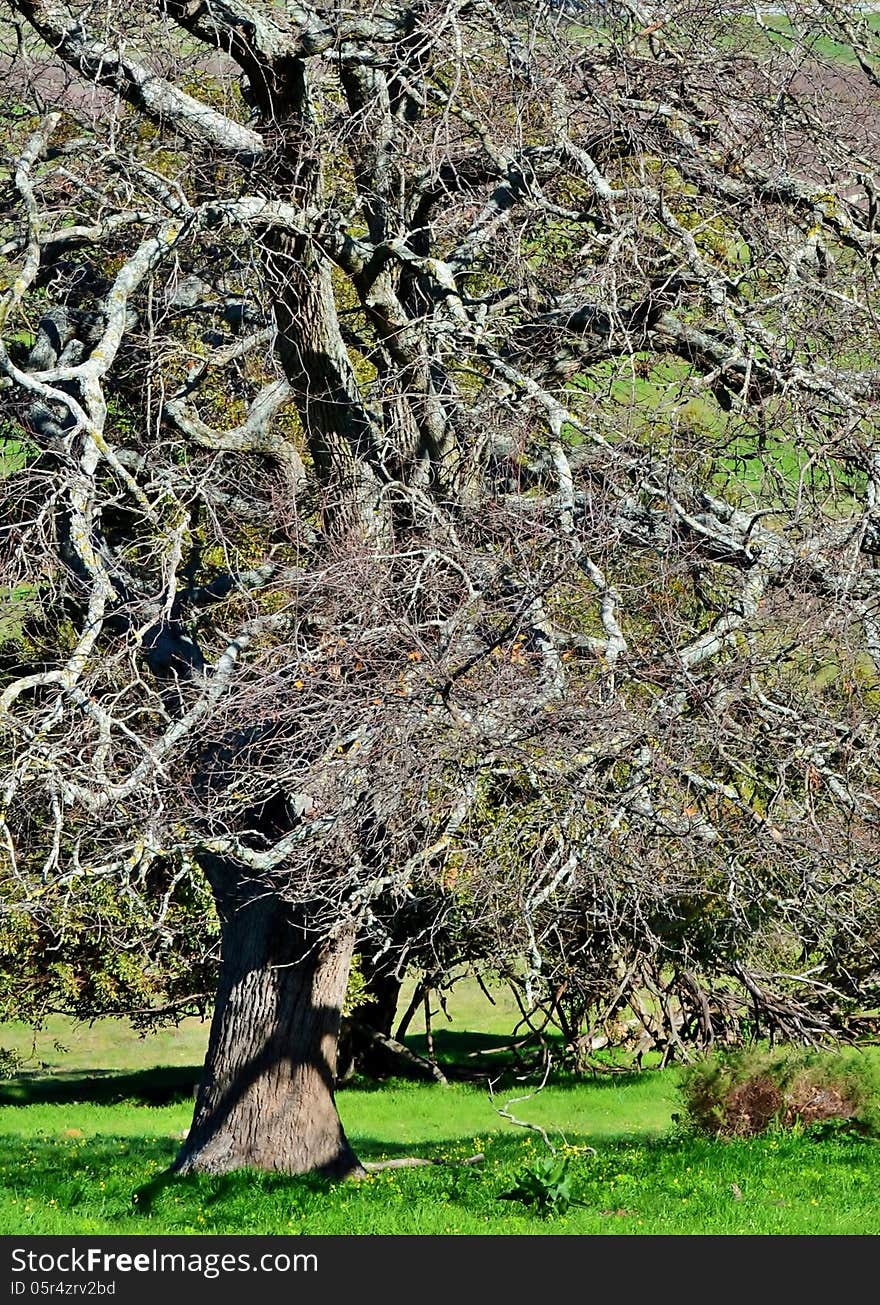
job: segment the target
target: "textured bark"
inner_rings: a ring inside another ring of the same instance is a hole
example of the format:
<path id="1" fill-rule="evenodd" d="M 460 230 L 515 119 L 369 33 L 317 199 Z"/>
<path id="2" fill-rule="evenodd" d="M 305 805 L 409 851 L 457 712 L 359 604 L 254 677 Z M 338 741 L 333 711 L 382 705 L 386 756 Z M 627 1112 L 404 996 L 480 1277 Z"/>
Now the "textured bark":
<path id="1" fill-rule="evenodd" d="M 272 285 L 279 356 L 301 424 L 322 497 L 321 508 L 325 528 L 338 535 L 353 531 L 364 539 L 375 538 L 381 529 L 381 514 L 377 507 L 380 486 L 375 471 L 377 458 L 372 427 L 340 328 L 330 264 L 309 237 L 266 231 L 263 258 L 268 283 Z M 307 68 L 301 60 L 284 59 L 273 69 L 271 102 L 275 114 L 284 116 L 285 125 L 279 140 L 269 133 L 265 182 L 268 193 L 287 196 L 297 207 L 321 207 L 325 197 L 320 129 L 313 114 Z"/>
<path id="2" fill-rule="evenodd" d="M 174 123 L 176 129 L 189 140 L 224 152 L 250 157 L 258 156 L 264 147 L 260 136 L 160 76 L 152 69 L 128 58 L 110 44 L 88 34 L 82 13 L 75 15 L 60 0 L 13 0 L 12 6 L 65 62 L 95 84 L 112 90 L 157 124 Z"/>
<path id="3" fill-rule="evenodd" d="M 345 1135 L 334 1100 L 337 1040 L 352 951 L 350 936 L 318 943 L 307 935 L 287 904 L 266 893 L 227 911 L 222 927 L 222 970 L 206 1060 L 190 1132 L 174 1166 L 180 1172 L 222 1173 L 246 1167 L 292 1173 L 319 1172 L 339 1179 L 362 1171 Z"/>

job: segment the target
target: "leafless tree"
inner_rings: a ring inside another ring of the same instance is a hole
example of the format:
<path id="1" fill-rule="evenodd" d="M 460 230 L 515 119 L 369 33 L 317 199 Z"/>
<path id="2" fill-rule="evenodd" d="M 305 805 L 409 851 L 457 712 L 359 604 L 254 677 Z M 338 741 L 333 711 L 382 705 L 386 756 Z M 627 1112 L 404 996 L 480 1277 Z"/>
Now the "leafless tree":
<path id="1" fill-rule="evenodd" d="M 7 912 L 63 914 L 84 892 L 131 896 L 204 873 L 222 921 L 222 969 L 204 1075 L 178 1170 L 359 1171 L 332 1095 L 339 1014 L 355 943 L 397 964 L 472 956 L 520 983 L 526 1013 L 543 1000 L 576 1040 L 584 1012 L 606 1025 L 626 1007 L 660 1013 L 668 1039 L 722 1035 L 749 1011 L 784 1036 L 821 1036 L 877 1004 L 878 486 L 876 39 L 866 16 L 825 0 L 778 18 L 687 2 L 651 10 L 632 0 L 596 9 L 453 0 L 327 5 L 226 0 L 164 0 L 157 6 L 7 0 L 2 63 L 7 87 L 1 366 L 7 417 L 4 492 L 4 895 Z"/>

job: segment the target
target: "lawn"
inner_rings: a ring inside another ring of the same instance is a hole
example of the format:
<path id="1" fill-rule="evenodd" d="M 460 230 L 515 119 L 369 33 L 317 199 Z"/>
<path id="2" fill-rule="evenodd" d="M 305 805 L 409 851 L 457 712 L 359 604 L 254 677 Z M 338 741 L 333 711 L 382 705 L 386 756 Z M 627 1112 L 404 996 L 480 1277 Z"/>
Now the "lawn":
<path id="1" fill-rule="evenodd" d="M 369 1161 L 416 1155 L 446 1163 L 372 1173 L 363 1181 L 332 1186 L 319 1179 L 248 1173 L 164 1182 L 162 1177 L 189 1122 L 197 1065 L 206 1031 L 197 1021 L 143 1040 L 109 1020 L 87 1031 L 58 1020 L 37 1052 L 51 1065 L 0 1083 L 0 1234 L 187 1234 L 208 1233 L 609 1235 L 614 1234 L 878 1234 L 880 1215 L 875 1198 L 879 1143 L 848 1135 L 778 1134 L 734 1143 L 694 1138 L 673 1119 L 679 1108 L 676 1069 L 603 1075 L 555 1083 L 509 1107 L 520 1120 L 542 1127 L 566 1165 L 573 1202 L 565 1213 L 546 1216 L 518 1200 L 506 1198 L 525 1171 L 549 1153 L 539 1132 L 513 1124 L 497 1112 L 512 1097 L 528 1097 L 529 1084 L 507 1086 L 493 1099 L 485 1082 L 436 1085 L 355 1083 L 337 1094 L 344 1125 L 362 1159 Z M 450 1010 L 454 1023 L 437 1031 L 438 1046 L 462 1057 L 492 1041 L 516 1019 L 508 1005 L 490 1008 L 466 990 Z M 23 1029 L 0 1028 L 0 1046 L 26 1041 Z M 411 1045 L 422 1045 L 423 1029 L 415 1028 Z M 479 1153 L 485 1158 L 476 1164 L 455 1163 Z"/>
<path id="2" fill-rule="evenodd" d="M 857 63 L 857 56 L 849 44 L 835 40 L 823 32 L 809 32 L 795 26 L 785 15 L 770 13 L 764 16 L 764 40 L 786 50 L 802 44 L 816 57 L 830 62 L 852 65 Z M 873 52 L 880 29 L 880 13 L 868 11 L 860 15 L 853 14 L 851 20 L 858 39 Z M 740 18 L 740 25 L 752 27 L 752 20 Z M 754 26 L 756 48 L 762 48 L 757 38 L 758 28 Z"/>

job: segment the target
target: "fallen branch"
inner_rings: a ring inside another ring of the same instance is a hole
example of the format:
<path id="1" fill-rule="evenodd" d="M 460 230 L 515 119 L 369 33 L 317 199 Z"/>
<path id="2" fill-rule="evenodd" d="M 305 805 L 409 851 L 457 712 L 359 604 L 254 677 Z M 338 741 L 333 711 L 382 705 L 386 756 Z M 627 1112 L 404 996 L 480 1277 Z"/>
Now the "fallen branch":
<path id="1" fill-rule="evenodd" d="M 404 1061 L 443 1086 L 448 1086 L 448 1081 L 444 1073 L 434 1061 L 423 1058 L 392 1036 L 384 1034 L 359 1022 L 354 1022 L 354 1027 L 371 1042 L 379 1045 L 396 1057 Z"/>
<path id="2" fill-rule="evenodd" d="M 404 1157 L 375 1162 L 364 1162 L 361 1166 L 369 1173 L 391 1169 L 430 1166 L 457 1165 L 470 1166 L 484 1161 L 486 1156 L 482 1153 L 477 1153 L 462 1160 L 447 1160 L 436 1158 Z"/>
<path id="3" fill-rule="evenodd" d="M 492 1047 L 478 1049 L 467 1053 L 467 1058 L 477 1058 L 486 1055 L 486 1056 L 516 1051 L 527 1045 L 531 1040 L 530 1036 L 516 1041 Z"/>

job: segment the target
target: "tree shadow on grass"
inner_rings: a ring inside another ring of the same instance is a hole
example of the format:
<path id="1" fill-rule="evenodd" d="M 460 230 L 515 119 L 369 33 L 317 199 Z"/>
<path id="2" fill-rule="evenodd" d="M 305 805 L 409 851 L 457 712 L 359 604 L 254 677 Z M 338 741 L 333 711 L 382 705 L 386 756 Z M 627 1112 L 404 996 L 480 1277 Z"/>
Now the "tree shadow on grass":
<path id="1" fill-rule="evenodd" d="M 84 1070 L 22 1071 L 7 1080 L 0 1081 L 0 1106 L 23 1106 L 84 1103 L 111 1105 L 125 1101 L 147 1106 L 161 1106 L 192 1102 L 202 1069 L 200 1065 L 177 1067 L 158 1067 L 136 1071 L 101 1069 Z M 504 1035 L 438 1030 L 435 1036 L 435 1052 L 438 1062 L 453 1081 L 463 1081 L 484 1087 L 490 1078 L 500 1092 L 512 1085 L 528 1091 L 532 1082 L 511 1050 L 487 1054 L 492 1049 L 509 1045 Z M 618 1090 L 648 1083 L 654 1071 L 595 1070 L 579 1076 L 563 1070 L 554 1071 L 547 1082 L 558 1090 Z M 394 1078 L 369 1078 L 358 1076 L 338 1087 L 336 1091 L 367 1093 L 385 1091 Z M 415 1035 L 407 1039 L 407 1045 L 422 1056 L 426 1052 L 424 1035 Z M 543 1076 L 543 1066 L 534 1066 L 535 1085 Z M 403 1077 L 399 1081 L 428 1086 L 423 1080 Z"/>
<path id="2" fill-rule="evenodd" d="M 590 1086 L 619 1088 L 649 1082 L 653 1072 L 653 1065 L 646 1065 L 641 1070 L 610 1057 L 606 1062 L 597 1060 L 593 1066 L 579 1074 L 563 1067 L 564 1043 L 559 1034 L 549 1034 L 540 1039 L 536 1036 L 515 1036 L 511 1034 L 487 1034 L 440 1027 L 433 1032 L 433 1057 L 449 1078 L 483 1083 L 488 1076 L 500 1083 L 525 1082 L 519 1076 L 533 1070 L 539 1079 L 543 1078 L 547 1050 L 551 1055 L 554 1067 L 548 1081 L 556 1087 L 581 1087 L 588 1082 Z M 425 1034 L 411 1034 L 405 1038 L 407 1047 L 419 1056 L 428 1057 L 427 1038 Z"/>
<path id="3" fill-rule="evenodd" d="M 32 1210 L 46 1231 L 149 1232 L 151 1224 L 156 1231 L 265 1232 L 289 1227 L 291 1218 L 300 1230 L 320 1232 L 327 1220 L 338 1223 L 340 1210 L 349 1210 L 359 1233 L 373 1229 L 371 1210 L 380 1221 L 396 1202 L 416 1204 L 425 1212 L 441 1203 L 482 1215 L 500 1216 L 502 1197 L 519 1173 L 546 1154 L 538 1138 L 516 1128 L 509 1133 L 493 1131 L 483 1138 L 484 1164 L 462 1165 L 474 1147 L 469 1132 L 410 1144 L 376 1135 L 376 1130 L 351 1138 L 363 1161 L 416 1156 L 442 1163 L 383 1174 L 379 1183 L 335 1183 L 326 1177 L 242 1170 L 222 1175 L 180 1175 L 168 1172 L 177 1144 L 173 1138 L 117 1136 L 73 1137 L 19 1136 L 0 1137 L 0 1180 L 6 1192 L 5 1215 L 10 1218 L 9 1198 L 17 1198 L 16 1210 Z M 634 1170 L 641 1183 L 667 1183 L 678 1153 L 692 1163 L 718 1163 L 716 1145 L 679 1136 L 597 1139 L 581 1132 L 567 1134 L 565 1155 L 574 1156 L 576 1188 L 604 1209 L 611 1200 L 604 1190 L 620 1170 Z"/>
<path id="4" fill-rule="evenodd" d="M 424 1060 L 433 1060 L 450 1081 L 485 1083 L 486 1078 L 505 1082 L 521 1071 L 531 1058 L 537 1064 L 540 1059 L 540 1050 L 535 1043 L 530 1048 L 509 1034 L 475 1032 L 441 1028 L 433 1034 L 433 1055 L 429 1054 L 426 1035 L 422 1034 L 409 1034 L 403 1040 L 406 1047 Z M 403 1060 L 386 1074 L 367 1077 L 359 1074 L 340 1085 L 347 1090 L 369 1091 L 382 1088 L 389 1079 L 400 1078 L 419 1083 L 427 1082 L 423 1075 L 410 1074 Z M 543 1072 L 543 1063 L 539 1075 Z"/>
<path id="5" fill-rule="evenodd" d="M 71 1104 L 75 1103 L 112 1104 L 129 1101 L 139 1105 L 158 1106 L 192 1101 L 201 1068 L 193 1067 L 162 1067 L 132 1072 L 98 1069 L 86 1071 L 55 1071 L 50 1074 L 33 1071 L 24 1071 L 0 1083 L 0 1106 L 30 1106 L 44 1104 Z"/>
<path id="6" fill-rule="evenodd" d="M 521 1077 L 531 1071 L 539 1082 L 543 1078 L 546 1063 L 544 1049 L 537 1039 L 525 1039 L 506 1034 L 460 1031 L 441 1027 L 434 1032 L 433 1040 L 435 1060 L 450 1078 L 484 1083 L 488 1077 L 503 1087 L 514 1082 L 528 1084 L 530 1079 Z M 558 1088 L 581 1088 L 585 1086 L 616 1089 L 650 1081 L 655 1070 L 648 1066 L 641 1070 L 614 1063 L 599 1064 L 579 1074 L 561 1067 L 563 1041 L 559 1035 L 550 1034 L 545 1043 L 555 1065 L 547 1082 Z M 405 1039 L 406 1045 L 419 1056 L 427 1057 L 427 1040 L 425 1034 L 413 1034 Z"/>
<path id="7" fill-rule="evenodd" d="M 231 1204 L 240 1200 L 246 1204 L 277 1195 L 284 1195 L 287 1205 L 297 1194 L 307 1200 L 311 1196 L 325 1194 L 337 1185 L 336 1180 L 318 1173 L 299 1175 L 244 1169 L 217 1175 L 198 1173 L 181 1174 L 169 1167 L 133 1191 L 131 1213 L 149 1215 L 157 1208 L 161 1209 L 163 1196 L 168 1193 L 191 1198 L 204 1210 Z"/>
<path id="8" fill-rule="evenodd" d="M 278 1214 L 307 1208 L 335 1185 L 329 1179 L 314 1174 L 299 1176 L 243 1170 L 223 1175 L 178 1175 L 170 1169 L 180 1143 L 172 1137 L 84 1136 L 72 1127 L 55 1137 L 12 1135 L 0 1136 L 0 1185 L 4 1193 L 5 1218 L 21 1210 L 17 1233 L 25 1232 L 29 1215 L 50 1220 L 74 1221 L 85 1231 L 99 1225 L 132 1227 L 132 1221 L 155 1216 L 173 1232 L 175 1224 L 189 1229 L 195 1212 L 204 1212 L 223 1221 L 225 1217 L 244 1227 L 253 1208 L 278 1202 Z"/>
<path id="9" fill-rule="evenodd" d="M 319 1173 L 293 1175 L 284 1173 L 244 1169 L 221 1175 L 197 1174 L 181 1175 L 169 1170 L 158 1174 L 133 1194 L 133 1205 L 139 1213 L 148 1214 L 161 1210 L 164 1196 L 189 1194 L 205 1210 L 242 1200 L 248 1204 L 263 1198 L 283 1197 L 286 1209 L 303 1212 L 314 1197 L 353 1187 L 356 1191 L 359 1184 L 355 1179 L 342 1183 Z M 417 1158 L 431 1161 L 428 1165 L 395 1169 L 397 1175 L 443 1176 L 459 1189 L 471 1178 L 478 1181 L 498 1168 L 532 1155 L 523 1151 L 522 1136 L 493 1135 L 488 1140 L 484 1164 L 461 1163 L 474 1154 L 469 1135 L 422 1141 L 417 1144 L 390 1141 L 384 1138 L 358 1135 L 350 1138 L 361 1162 L 367 1162 Z"/>
<path id="10" fill-rule="evenodd" d="M 100 1207 L 106 1202 L 124 1207 L 138 1176 L 169 1164 L 179 1144 L 173 1138 L 153 1137 L 83 1136 L 79 1129 L 71 1127 L 54 1137 L 9 1134 L 0 1138 L 0 1183 L 7 1197 L 12 1196 L 24 1205 L 32 1201 L 35 1205 L 51 1203 L 60 1212 L 83 1213 L 88 1217 L 91 1207 Z"/>

